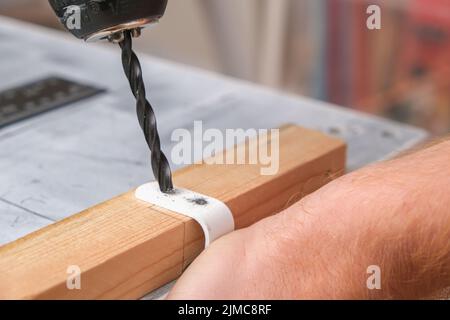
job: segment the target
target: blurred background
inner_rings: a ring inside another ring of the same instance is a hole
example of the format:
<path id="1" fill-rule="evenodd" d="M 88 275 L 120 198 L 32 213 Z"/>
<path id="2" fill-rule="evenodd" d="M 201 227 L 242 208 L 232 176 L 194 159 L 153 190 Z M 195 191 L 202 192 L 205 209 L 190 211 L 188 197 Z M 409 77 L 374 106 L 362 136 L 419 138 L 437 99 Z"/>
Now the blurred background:
<path id="1" fill-rule="evenodd" d="M 436 134 L 450 133 L 450 0 L 169 0 L 168 10 L 159 25 L 143 33 L 143 38 L 136 42 L 136 47 L 141 51 L 164 58 L 207 69 L 294 93 L 334 103 L 422 127 Z M 0 14 L 55 28 L 61 28 L 46 0 L 0 0 Z M 381 30 L 369 30 L 366 25 L 368 5 L 377 4 L 381 9 Z"/>

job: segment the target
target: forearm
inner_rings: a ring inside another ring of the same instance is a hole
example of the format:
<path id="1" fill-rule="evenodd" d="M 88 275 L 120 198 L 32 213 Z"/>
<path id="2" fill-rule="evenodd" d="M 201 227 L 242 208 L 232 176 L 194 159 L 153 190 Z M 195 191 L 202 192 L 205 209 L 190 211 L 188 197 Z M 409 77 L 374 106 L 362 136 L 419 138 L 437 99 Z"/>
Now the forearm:
<path id="1" fill-rule="evenodd" d="M 450 287 L 450 181 L 450 141 L 389 161 L 374 165 L 336 180 L 278 215 L 266 219 L 249 228 L 232 233 L 218 240 L 195 261 L 177 283 L 169 298 L 178 299 L 318 299 L 412 298 L 426 297 L 443 288 Z M 381 273 L 381 290 L 368 290 L 368 266 L 379 266 Z"/>
<path id="2" fill-rule="evenodd" d="M 346 176 L 332 183 L 275 217 L 266 220 L 248 230 L 250 240 L 247 251 L 258 253 L 257 246 L 262 247 L 268 260 L 272 259 L 273 270 L 282 281 L 290 284 L 285 290 L 286 297 L 305 298 L 409 298 L 424 297 L 450 285 L 450 174 L 450 142 L 445 142 L 406 156 L 370 167 Z M 380 266 L 382 290 L 368 290 L 366 283 L 368 277 L 367 268 L 372 265 Z M 260 256 L 255 260 L 265 260 Z M 262 244 L 260 239 L 267 239 Z"/>

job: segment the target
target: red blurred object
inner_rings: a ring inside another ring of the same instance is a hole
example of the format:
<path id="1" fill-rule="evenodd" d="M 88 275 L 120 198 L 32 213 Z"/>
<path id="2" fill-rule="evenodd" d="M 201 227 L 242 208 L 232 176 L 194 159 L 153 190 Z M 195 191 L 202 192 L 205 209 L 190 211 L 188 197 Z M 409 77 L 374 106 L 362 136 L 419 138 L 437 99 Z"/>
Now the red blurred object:
<path id="1" fill-rule="evenodd" d="M 431 25 L 435 25 L 437 27 L 450 28 L 450 1 L 446 0 L 414 0 L 410 8 L 410 12 L 412 20 L 419 23 L 423 23 Z"/>
<path id="2" fill-rule="evenodd" d="M 409 28 L 411 32 L 405 42 L 404 51 L 404 61 L 408 64 L 411 71 L 418 70 L 429 72 L 442 72 L 447 73 L 450 66 L 450 0 L 414 0 L 409 10 Z"/>

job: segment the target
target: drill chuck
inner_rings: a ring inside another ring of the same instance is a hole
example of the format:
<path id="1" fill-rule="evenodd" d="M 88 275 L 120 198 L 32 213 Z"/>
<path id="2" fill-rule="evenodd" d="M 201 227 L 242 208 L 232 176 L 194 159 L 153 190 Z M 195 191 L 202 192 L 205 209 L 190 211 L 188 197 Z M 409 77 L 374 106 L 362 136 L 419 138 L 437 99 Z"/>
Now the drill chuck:
<path id="1" fill-rule="evenodd" d="M 158 21 L 164 14 L 168 0 L 48 0 L 63 25 L 74 35 L 78 38 L 88 41 L 92 41 L 106 38 L 118 32 L 126 30 L 138 29 L 144 26 Z"/>

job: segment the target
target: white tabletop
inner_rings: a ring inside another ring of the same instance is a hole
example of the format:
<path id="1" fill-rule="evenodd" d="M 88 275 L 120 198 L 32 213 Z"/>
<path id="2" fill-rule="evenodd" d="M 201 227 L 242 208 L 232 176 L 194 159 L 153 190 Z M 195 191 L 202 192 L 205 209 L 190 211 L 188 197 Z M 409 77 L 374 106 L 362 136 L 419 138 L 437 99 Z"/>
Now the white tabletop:
<path id="1" fill-rule="evenodd" d="M 19 85 L 50 75 L 57 75 L 107 89 L 107 93 L 0 129 L 0 245 L 9 242 L 58 220 L 76 213 L 153 179 L 150 168 L 148 151 L 136 119 L 135 104 L 121 67 L 120 50 L 112 44 L 86 44 L 66 34 L 0 17 L 0 90 Z M 163 146 L 168 153 L 173 144 L 170 140 L 170 133 L 177 128 L 192 129 L 194 120 L 203 120 L 206 127 L 224 128 L 272 128 L 288 123 L 292 123 L 338 135 L 348 142 L 348 169 L 353 170 L 367 164 L 390 156 L 424 139 L 428 135 L 422 130 L 362 114 L 347 109 L 302 97 L 288 95 L 248 83 L 147 56 L 140 55 L 150 99 L 156 110 Z"/>

